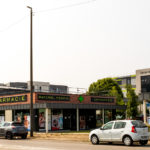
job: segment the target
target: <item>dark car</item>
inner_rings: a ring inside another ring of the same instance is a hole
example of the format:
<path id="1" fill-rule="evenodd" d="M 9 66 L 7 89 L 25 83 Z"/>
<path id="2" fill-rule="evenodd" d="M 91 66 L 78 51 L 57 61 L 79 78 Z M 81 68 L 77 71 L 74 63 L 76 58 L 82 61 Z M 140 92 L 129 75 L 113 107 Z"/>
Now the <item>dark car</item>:
<path id="1" fill-rule="evenodd" d="M 28 132 L 26 128 L 22 123 L 18 122 L 4 122 L 0 127 L 0 136 L 3 136 L 8 139 L 11 139 L 15 136 L 21 136 L 22 139 L 26 139 L 28 134 Z"/>

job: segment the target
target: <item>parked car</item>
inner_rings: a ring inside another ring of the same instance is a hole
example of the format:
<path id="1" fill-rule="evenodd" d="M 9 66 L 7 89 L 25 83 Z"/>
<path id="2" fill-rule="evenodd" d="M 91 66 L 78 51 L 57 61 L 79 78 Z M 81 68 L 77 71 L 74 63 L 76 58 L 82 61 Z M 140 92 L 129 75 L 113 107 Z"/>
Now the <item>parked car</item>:
<path id="1" fill-rule="evenodd" d="M 4 122 L 5 121 L 0 121 L 0 127 L 3 126 Z"/>
<path id="2" fill-rule="evenodd" d="M 118 120 L 114 121 L 111 121 L 107 123 L 100 128 L 94 130 L 90 132 L 89 136 L 89 140 L 93 143 L 91 144 L 97 144 L 100 142 L 122 142 L 126 145 L 129 146 L 133 144 L 133 142 L 138 142 L 142 145 L 146 145 L 148 142 L 149 136 L 148 132 L 148 128 L 142 121 L 136 120 Z"/>
<path id="3" fill-rule="evenodd" d="M 26 139 L 27 137 L 28 132 L 27 130 L 22 123 L 18 122 L 5 122 L 1 125 L 3 126 L 0 126 L 0 136 L 3 136 L 8 139 L 11 139 L 15 136 L 21 136 L 22 139 Z"/>

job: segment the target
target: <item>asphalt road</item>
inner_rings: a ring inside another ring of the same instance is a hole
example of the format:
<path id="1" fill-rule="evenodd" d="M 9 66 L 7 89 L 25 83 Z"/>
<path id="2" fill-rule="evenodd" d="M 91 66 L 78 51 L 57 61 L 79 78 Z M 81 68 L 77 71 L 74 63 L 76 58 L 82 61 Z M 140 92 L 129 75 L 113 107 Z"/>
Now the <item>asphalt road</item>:
<path id="1" fill-rule="evenodd" d="M 150 150 L 150 145 L 145 146 L 141 146 L 137 144 L 134 145 L 130 147 L 125 146 L 122 144 L 114 144 L 110 145 L 106 144 L 93 145 L 89 142 L 79 142 L 65 141 L 51 140 L 47 140 L 29 139 L 25 140 L 19 139 L 8 140 L 4 139 L 0 139 L 0 150 Z"/>

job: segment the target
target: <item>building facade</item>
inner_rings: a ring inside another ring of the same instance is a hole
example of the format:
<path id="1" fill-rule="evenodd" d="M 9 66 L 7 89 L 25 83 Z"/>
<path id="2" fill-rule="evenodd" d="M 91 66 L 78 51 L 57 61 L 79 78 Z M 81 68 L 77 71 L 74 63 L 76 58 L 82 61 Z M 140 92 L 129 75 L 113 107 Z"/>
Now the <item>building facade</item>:
<path id="1" fill-rule="evenodd" d="M 125 98 L 126 96 L 126 91 L 125 86 L 127 85 L 131 85 L 132 87 L 135 91 L 137 95 L 144 94 L 142 93 L 147 93 L 147 96 L 149 92 L 150 94 L 150 68 L 146 68 L 148 69 L 142 69 L 136 70 L 136 74 L 134 75 L 130 75 L 126 76 L 118 77 L 113 78 L 119 85 L 121 88 Z"/>
<path id="2" fill-rule="evenodd" d="M 48 92 L 53 93 L 65 93 L 65 94 L 69 93 L 69 89 L 68 86 L 62 85 L 55 85 L 51 84 L 48 82 L 44 82 L 34 81 L 33 84 L 33 88 L 34 92 L 45 92 L 50 93 Z M 10 82 L 5 84 L 1 83 L 0 84 L 0 95 L 6 94 L 8 93 L 12 94 L 20 91 L 22 92 L 23 90 L 24 92 L 27 91 L 29 92 L 30 88 L 30 82 Z"/>
<path id="3" fill-rule="evenodd" d="M 117 77 L 113 78 L 119 85 L 123 93 L 124 97 L 126 97 L 126 92 L 127 94 L 126 87 L 127 85 L 131 85 L 134 90 L 136 90 L 136 75 L 127 75 L 129 76 L 125 76 Z"/>
<path id="4" fill-rule="evenodd" d="M 120 86 L 124 95 L 124 101 L 126 102 L 129 100 L 126 97 L 126 91 L 127 93 L 125 86 L 127 85 L 131 85 L 134 90 L 135 90 L 136 94 L 138 97 L 138 101 L 140 102 L 138 107 L 140 115 L 139 116 L 143 117 L 144 121 L 144 122 L 148 122 L 150 125 L 150 68 L 146 68 L 148 69 L 142 69 L 136 70 L 136 74 L 135 75 L 131 75 L 127 76 L 114 78 Z"/>
<path id="5" fill-rule="evenodd" d="M 86 95 L 68 94 L 47 93 L 39 92 L 34 92 L 33 95 L 34 120 L 34 130 L 39 131 L 43 130 L 49 132 L 47 131 L 60 130 L 83 130 L 96 128 L 109 121 L 115 119 L 115 115 L 116 109 L 127 109 L 123 106 L 116 105 L 116 101 L 114 97 L 91 96 Z M 30 107 L 30 93 L 21 93 L 23 94 L 4 95 L 0 97 L 0 121 L 20 121 L 24 123 L 26 127 L 30 130 L 30 115 L 29 111 Z"/>
<path id="6" fill-rule="evenodd" d="M 144 69 L 136 70 L 136 92 L 137 94 L 144 93 L 149 93 L 150 91 L 150 68 L 146 69 Z"/>

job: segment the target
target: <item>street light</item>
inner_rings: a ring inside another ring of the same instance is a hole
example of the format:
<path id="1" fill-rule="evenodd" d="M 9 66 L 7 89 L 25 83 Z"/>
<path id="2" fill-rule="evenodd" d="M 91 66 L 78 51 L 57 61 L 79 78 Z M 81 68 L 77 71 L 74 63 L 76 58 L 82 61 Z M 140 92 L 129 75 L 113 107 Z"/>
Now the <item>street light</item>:
<path id="1" fill-rule="evenodd" d="M 32 40 L 32 16 L 33 12 L 32 11 L 32 7 L 28 6 L 26 7 L 30 9 L 30 137 L 33 137 L 33 55 Z"/>

